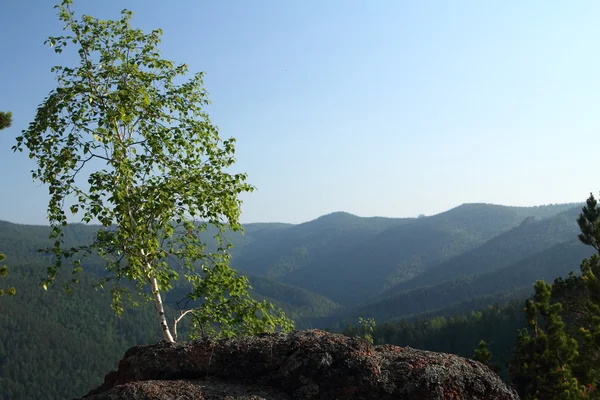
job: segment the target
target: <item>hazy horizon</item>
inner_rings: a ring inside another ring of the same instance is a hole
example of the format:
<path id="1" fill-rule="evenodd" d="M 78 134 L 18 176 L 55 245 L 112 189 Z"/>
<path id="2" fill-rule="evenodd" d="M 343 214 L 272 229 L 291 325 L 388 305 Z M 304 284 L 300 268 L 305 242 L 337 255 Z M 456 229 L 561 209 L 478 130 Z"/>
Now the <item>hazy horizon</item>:
<path id="1" fill-rule="evenodd" d="M 260 0 L 250 3 L 219 1 L 166 3 L 155 0 L 109 0 L 99 3 L 75 1 L 74 11 L 117 20 L 123 7 L 134 11 L 133 26 L 148 30 L 162 27 L 164 34 L 161 49 L 165 58 L 190 65 L 190 72 L 206 71 L 205 83 L 212 105 L 206 109 L 223 136 L 237 138 L 235 170 L 246 172 L 258 191 L 244 196 L 242 222 L 274 222 L 301 223 L 338 210 L 360 216 L 409 217 L 438 214 L 464 203 L 486 203 L 513 206 L 579 203 L 598 190 L 593 164 L 585 165 L 600 129 L 600 78 L 600 55 L 595 49 L 600 38 L 600 3 L 589 1 L 574 3 L 520 2 L 484 3 L 475 1 L 377 2 L 332 0 L 328 1 L 283 2 Z M 69 55 L 57 55 L 43 43 L 48 36 L 63 34 L 52 3 L 39 1 L 34 6 L 29 2 L 9 2 L 0 17 L 4 62 L 0 110 L 14 112 L 13 127 L 0 132 L 0 168 L 3 172 L 0 220 L 44 226 L 46 219 L 47 190 L 31 180 L 32 163 L 24 152 L 15 154 L 9 149 L 33 117 L 37 106 L 57 84 L 51 66 L 73 64 Z"/>
<path id="2" fill-rule="evenodd" d="M 582 201 L 580 202 L 554 203 L 527 206 L 513 205 L 507 205 L 488 203 L 463 203 L 437 213 L 431 214 L 422 214 L 411 216 L 401 216 L 397 217 L 393 216 L 377 215 L 359 215 L 341 210 L 328 212 L 305 221 L 296 222 L 280 221 L 244 221 L 242 225 L 257 224 L 266 224 L 270 223 L 277 224 L 281 224 L 298 225 L 316 220 L 320 218 L 335 214 L 348 214 L 360 218 L 375 218 L 398 219 L 411 218 L 415 219 L 421 216 L 426 217 L 430 217 L 438 215 L 466 205 L 485 205 L 502 207 L 529 208 L 551 206 L 572 205 L 574 208 L 586 202 Z M 19 225 L 40 226 L 47 226 L 47 223 L 23 223 L 0 218 L 0 222 L 6 222 Z M 85 224 L 76 220 L 70 220 L 68 224 Z M 88 225 L 100 225 L 97 223 L 91 223 Z"/>

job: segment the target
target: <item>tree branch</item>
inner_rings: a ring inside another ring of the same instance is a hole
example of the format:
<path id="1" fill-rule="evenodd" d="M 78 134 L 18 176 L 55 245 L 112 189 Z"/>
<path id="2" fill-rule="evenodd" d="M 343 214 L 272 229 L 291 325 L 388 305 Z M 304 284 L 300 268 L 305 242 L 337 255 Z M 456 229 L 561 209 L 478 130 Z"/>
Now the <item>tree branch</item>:
<path id="1" fill-rule="evenodd" d="M 177 325 L 182 318 L 189 313 L 195 311 L 195 309 L 191 309 L 184 312 L 181 312 L 180 310 L 180 315 L 178 318 L 174 318 L 173 326 L 173 330 L 174 340 L 177 340 L 178 338 Z"/>

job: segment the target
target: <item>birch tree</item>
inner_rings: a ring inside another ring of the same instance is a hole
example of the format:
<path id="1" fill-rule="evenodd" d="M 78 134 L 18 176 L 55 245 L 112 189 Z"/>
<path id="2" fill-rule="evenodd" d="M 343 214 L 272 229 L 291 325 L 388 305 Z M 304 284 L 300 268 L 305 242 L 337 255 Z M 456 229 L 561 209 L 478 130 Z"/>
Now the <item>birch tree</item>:
<path id="1" fill-rule="evenodd" d="M 120 20 L 100 20 L 84 14 L 78 20 L 72 8 L 72 0 L 65 0 L 55 7 L 64 26 L 65 35 L 51 37 L 46 41 L 58 54 L 75 46 L 78 65 L 52 67 L 59 85 L 41 102 L 33 121 L 17 140 L 14 151 L 26 151 L 37 164 L 31 176 L 47 185 L 49 192 L 48 214 L 54 246 L 49 250 L 55 257 L 41 286 L 48 289 L 67 258 L 76 284 L 82 256 L 95 252 L 103 257 L 108 274 L 97 285 L 111 288 L 113 309 L 120 315 L 126 305 L 135 304 L 136 292 L 154 303 L 164 339 L 173 343 L 174 338 L 166 316 L 162 296 L 181 277 L 190 284 L 189 299 L 196 301 L 196 309 L 182 312 L 179 317 L 190 311 L 203 328 L 210 324 L 211 334 L 251 333 L 291 327 L 290 321 L 281 314 L 274 314 L 271 304 L 255 302 L 248 294 L 248 280 L 229 268 L 228 246 L 223 240 L 224 229 L 239 230 L 240 202 L 238 195 L 254 188 L 246 182 L 246 174 L 228 172 L 234 164 L 234 138 L 222 140 L 204 109 L 209 102 L 203 83 L 203 73 L 198 73 L 183 81 L 189 67 L 162 58 L 158 49 L 162 32 L 158 29 L 147 33 L 131 27 L 132 12 L 123 9 Z M 85 223 L 99 223 L 102 227 L 89 245 L 65 249 L 64 236 L 68 213 L 74 214 Z M 219 250 L 208 253 L 198 234 L 209 225 L 219 227 Z M 223 317 L 233 310 L 236 314 L 233 319 Z"/>

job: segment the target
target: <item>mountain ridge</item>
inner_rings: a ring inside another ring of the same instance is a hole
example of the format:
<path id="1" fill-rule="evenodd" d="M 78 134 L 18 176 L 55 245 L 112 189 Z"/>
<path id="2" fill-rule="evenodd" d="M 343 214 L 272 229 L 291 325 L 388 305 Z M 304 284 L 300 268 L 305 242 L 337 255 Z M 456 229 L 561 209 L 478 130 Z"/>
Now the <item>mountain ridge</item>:
<path id="1" fill-rule="evenodd" d="M 420 214 L 416 217 L 395 217 L 379 215 L 367 216 L 360 216 L 350 212 L 338 210 L 326 213 L 309 220 L 297 223 L 293 223 L 280 221 L 263 221 L 259 220 L 243 223 L 242 226 L 255 225 L 270 225 L 272 224 L 286 226 L 292 226 L 314 221 L 321 218 L 338 214 L 343 214 L 363 219 L 415 219 L 426 218 L 446 213 L 450 211 L 458 209 L 465 206 L 488 206 L 501 207 L 511 209 L 539 209 L 557 207 L 570 207 L 581 206 L 583 202 L 561 203 L 553 203 L 529 206 L 518 206 L 504 205 L 496 203 L 476 202 L 465 202 L 446 210 L 435 214 L 428 215 Z M 47 227 L 47 225 L 36 223 L 25 223 L 0 219 L 0 223 L 6 223 L 14 225 L 33 227 Z M 67 225 L 101 226 L 100 224 L 86 224 L 81 222 L 69 221 Z"/>
<path id="2" fill-rule="evenodd" d="M 552 246 L 576 237 L 579 230 L 576 219 L 580 210 L 576 206 L 552 217 L 536 220 L 529 216 L 519 225 L 492 238 L 478 247 L 458 255 L 431 268 L 422 275 L 401 283 L 387 290 L 378 297 L 383 298 L 396 292 L 421 286 L 427 284 L 439 283 L 461 275 L 484 272 L 505 267 L 520 260 Z M 480 265 L 488 263 L 482 271 Z"/>
<path id="3" fill-rule="evenodd" d="M 302 224 L 257 223 L 244 225 L 245 233 L 227 232 L 226 237 L 232 244 L 232 266 L 248 276 L 253 288 L 252 295 L 259 300 L 267 300 L 282 308 L 296 320 L 298 328 L 344 328 L 339 324 L 356 323 L 357 317 L 375 317 L 379 327 L 397 318 L 415 318 L 421 315 L 444 315 L 521 297 L 530 292 L 532 280 L 568 270 L 577 270 L 582 254 L 579 248 L 555 248 L 538 252 L 536 256 L 488 273 L 464 275 L 432 285 L 435 268 L 447 261 L 472 251 L 483 251 L 479 260 L 488 264 L 481 271 L 503 265 L 487 261 L 530 243 L 515 234 L 531 232 L 533 228 L 548 227 L 538 235 L 541 247 L 553 245 L 552 231 L 561 238 L 572 235 L 575 211 L 571 205 L 555 205 L 527 208 L 470 203 L 429 217 L 396 219 L 381 217 L 360 217 L 347 213 L 332 213 Z M 7 396 L 0 399 L 33 398 L 52 400 L 57 397 L 72 398 L 98 384 L 102 378 L 97 374 L 117 362 L 122 351 L 131 345 L 150 342 L 160 336 L 153 309 L 149 307 L 128 310 L 125 318 L 117 319 L 111 309 L 108 291 L 90 291 L 91 283 L 105 271 L 98 259 L 89 259 L 82 264 L 87 273 L 82 273 L 80 286 L 69 296 L 59 289 L 71 276 L 68 266 L 59 273 L 56 286 L 47 292 L 40 289 L 39 284 L 51 259 L 36 250 L 50 244 L 48 226 L 17 224 L 0 221 L 0 252 L 6 253 L 10 272 L 1 284 L 17 287 L 17 295 L 4 299 L 8 312 L 0 312 L 0 385 Z M 419 303 L 394 315 L 394 309 L 411 304 L 375 303 L 376 295 L 420 273 L 428 285 L 411 303 Z M 99 225 L 70 224 L 65 230 L 68 243 L 83 243 L 92 237 Z M 173 303 L 187 290 L 181 284 L 163 297 L 170 317 L 177 310 Z M 491 244 L 503 238 L 507 234 L 506 246 L 495 255 Z M 216 231 L 210 226 L 201 238 L 213 250 L 211 239 Z M 58 362 L 62 368 L 45 370 L 45 366 Z M 556 216 L 570 208 L 574 211 L 562 218 Z M 73 343 L 60 339 L 65 335 L 73 335 Z M 521 251 L 519 259 L 532 252 Z M 93 362 L 81 363 L 88 356 Z M 461 272 L 474 272 L 466 267 Z M 185 334 L 185 322 L 180 333 Z"/>

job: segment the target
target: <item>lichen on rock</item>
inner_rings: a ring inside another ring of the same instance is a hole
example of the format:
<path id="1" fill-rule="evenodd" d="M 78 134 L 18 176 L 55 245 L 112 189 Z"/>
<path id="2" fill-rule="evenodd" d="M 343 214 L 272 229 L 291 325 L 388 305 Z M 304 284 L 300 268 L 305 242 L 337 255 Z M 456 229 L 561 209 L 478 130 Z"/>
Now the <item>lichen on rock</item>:
<path id="1" fill-rule="evenodd" d="M 156 345 L 136 346 L 127 351 L 117 371 L 108 374 L 103 385 L 89 393 L 85 398 L 89 400 L 111 400 L 130 399 L 149 400 L 174 399 L 235 400 L 340 399 L 374 400 L 399 399 L 424 400 L 506 400 L 519 399 L 514 390 L 506 386 L 497 375 L 481 363 L 453 355 L 388 345 L 374 346 L 365 340 L 317 330 L 305 330 L 287 334 L 277 333 L 231 339 L 212 340 L 208 339 L 171 344 L 162 341 Z"/>

